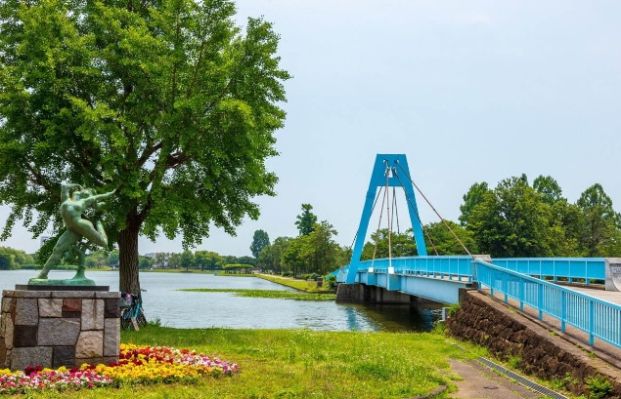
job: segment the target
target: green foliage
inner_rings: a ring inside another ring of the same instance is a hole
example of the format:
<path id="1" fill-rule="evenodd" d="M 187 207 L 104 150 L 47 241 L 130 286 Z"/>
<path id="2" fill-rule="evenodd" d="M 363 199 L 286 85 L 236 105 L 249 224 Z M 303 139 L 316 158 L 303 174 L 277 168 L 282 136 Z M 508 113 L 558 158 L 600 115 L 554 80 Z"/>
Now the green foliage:
<path id="1" fill-rule="evenodd" d="M 85 263 L 87 267 L 95 268 L 110 267 L 118 267 L 118 250 L 107 251 L 103 250 L 99 250 L 90 253 L 86 256 Z M 140 269 L 145 267 L 143 263 L 139 263 Z"/>
<path id="2" fill-rule="evenodd" d="M 194 254 L 195 260 L 194 264 L 202 270 L 214 270 L 222 268 L 222 256 L 215 252 L 211 251 L 196 251 Z"/>
<path id="3" fill-rule="evenodd" d="M 239 257 L 227 255 L 221 255 L 216 252 L 210 251 L 198 251 L 194 252 L 186 250 L 181 253 L 169 253 L 161 252 L 155 253 L 150 256 L 152 260 L 152 267 L 156 269 L 172 269 L 183 268 L 187 271 L 193 268 L 203 270 L 221 270 L 225 264 L 242 264 L 247 268 L 252 268 L 256 262 L 254 258 L 246 256 Z"/>
<path id="4" fill-rule="evenodd" d="M 576 205 L 580 209 L 582 218 L 582 224 L 580 234 L 580 243 L 584 248 L 587 256 L 617 256 L 621 254 L 621 217 L 618 213 L 614 211 L 612 200 L 604 191 L 601 185 L 595 184 L 583 192 L 578 200 Z"/>
<path id="5" fill-rule="evenodd" d="M 334 237 L 337 233 L 333 226 L 326 221 L 315 224 L 308 234 L 301 234 L 296 238 L 284 237 L 278 237 L 272 245 L 264 247 L 259 255 L 257 264 L 262 270 L 297 276 L 308 275 L 314 273 L 323 276 L 349 261 L 350 252 L 340 246 L 335 242 Z"/>
<path id="6" fill-rule="evenodd" d="M 571 204 L 564 198 L 559 184 L 551 176 L 538 176 L 531 187 L 525 175 L 502 180 L 494 189 L 490 189 L 486 183 L 478 183 L 472 186 L 464 198 L 460 220 L 475 242 L 479 252 L 489 254 L 495 257 L 587 256 L 621 256 L 621 217 L 614 211 L 611 200 L 599 184 L 594 185 L 586 190 L 575 204 Z"/>
<path id="7" fill-rule="evenodd" d="M 295 224 L 299 231 L 299 235 L 307 235 L 311 233 L 317 223 L 317 217 L 312 211 L 313 208 L 311 204 L 301 204 L 302 213 L 297 216 Z"/>
<path id="8" fill-rule="evenodd" d="M 311 232 L 305 235 L 301 235 L 291 240 L 282 255 L 282 262 L 286 270 L 291 271 L 295 275 L 315 273 L 322 275 L 332 271 L 341 265 L 343 261 L 341 247 L 334 241 L 334 237 L 337 233 L 333 226 L 326 221 L 315 224 Z"/>
<path id="9" fill-rule="evenodd" d="M 194 264 L 194 256 L 192 252 L 188 250 L 184 250 L 181 254 L 179 258 L 179 265 L 187 270 L 189 270 L 191 266 L 195 265 Z"/>
<path id="10" fill-rule="evenodd" d="M 478 246 L 472 232 L 464 228 L 458 224 L 450 221 L 445 222 L 431 223 L 424 226 L 425 240 L 427 245 L 427 249 L 429 253 L 440 255 L 446 255 L 467 254 L 459 241 L 472 253 L 478 253 Z M 459 239 L 458 241 L 455 236 Z"/>
<path id="11" fill-rule="evenodd" d="M 224 264 L 223 270 L 224 268 L 225 273 L 245 273 L 249 272 L 252 268 L 252 265 L 249 265 L 241 263 L 230 263 L 225 265 Z"/>
<path id="12" fill-rule="evenodd" d="M 8 247 L 0 247 L 0 270 L 8 270 L 20 268 L 34 263 L 33 257 L 23 251 L 15 249 Z"/>
<path id="13" fill-rule="evenodd" d="M 507 358 L 507 363 L 509 366 L 510 367 L 514 369 L 519 369 L 521 364 L 522 364 L 522 358 L 519 356 L 509 356 L 508 360 Z"/>
<path id="14" fill-rule="evenodd" d="M 262 250 L 266 247 L 270 245 L 269 235 L 263 230 L 256 230 L 253 236 L 253 240 L 250 247 L 252 253 L 255 258 L 258 258 Z"/>
<path id="15" fill-rule="evenodd" d="M 256 265 L 256 259 L 252 257 L 248 256 L 243 256 L 239 257 L 235 256 L 227 255 L 222 257 L 222 262 L 225 264 L 229 264 L 236 263 L 254 266 Z"/>
<path id="16" fill-rule="evenodd" d="M 586 383 L 588 388 L 588 399 L 602 399 L 608 397 L 613 391 L 613 386 L 609 380 L 604 377 L 600 376 L 593 376 L 586 379 Z"/>
<path id="17" fill-rule="evenodd" d="M 280 290 L 263 290 L 241 289 L 224 289 L 202 288 L 194 288 L 192 289 L 182 289 L 179 291 L 194 292 L 216 293 L 225 292 L 229 292 L 242 297 L 255 297 L 262 298 L 283 299 L 313 301 L 333 301 L 336 299 L 336 295 L 332 293 L 319 293 L 295 292 Z"/>
<path id="18" fill-rule="evenodd" d="M 460 308 L 460 305 L 458 304 L 453 304 L 448 307 L 447 313 L 449 317 L 455 316 L 457 312 Z"/>
<path id="19" fill-rule="evenodd" d="M 362 259 L 387 258 L 389 254 L 388 251 L 389 246 L 388 243 L 388 229 L 381 229 L 372 233 L 371 232 L 370 240 L 363 248 Z M 392 257 L 411 256 L 416 255 L 416 247 L 411 229 L 410 229 L 403 233 L 391 232 L 390 243 L 391 241 Z"/>
<path id="20" fill-rule="evenodd" d="M 282 127 L 286 113 L 279 106 L 285 99 L 283 83 L 290 75 L 280 68 L 277 53 L 278 38 L 269 22 L 248 18 L 244 31 L 235 25 L 235 7 L 231 1 L 178 1 L 78 2 L 52 1 L 25 3 L 9 0 L 0 4 L 0 202 L 13 206 L 1 238 L 6 238 L 18 219 L 37 236 L 51 224 L 59 232 L 62 223 L 57 214 L 60 181 L 65 178 L 102 191 L 117 188 L 116 199 L 108 205 L 105 222 L 112 242 L 118 240 L 121 253 L 121 274 L 121 288 L 125 291 L 138 291 L 137 277 L 127 263 L 138 263 L 138 249 L 131 243 L 141 233 L 153 239 L 161 232 L 169 239 L 181 233 L 185 248 L 201 242 L 213 225 L 232 234 L 246 215 L 255 220 L 260 212 L 252 198 L 259 195 L 273 195 L 276 176 L 265 168 L 265 159 L 276 155 L 274 131 Z"/>
<path id="21" fill-rule="evenodd" d="M 477 244 L 472 233 L 456 223 L 446 220 L 446 224 L 441 222 L 437 223 L 431 223 L 423 227 L 427 249 L 430 254 L 445 255 L 465 254 L 465 251 L 459 242 L 448 229 L 446 225 L 447 223 L 453 232 L 466 247 L 473 253 L 477 252 Z M 413 235 L 412 229 L 409 229 L 404 232 L 400 233 L 392 231 L 390 239 L 393 257 L 412 256 L 417 255 L 417 250 Z M 376 259 L 388 257 L 388 229 L 382 229 L 371 234 L 371 240 L 365 244 L 362 255 L 362 259 L 372 259 L 374 254 Z"/>
<path id="22" fill-rule="evenodd" d="M 153 266 L 153 259 L 150 257 L 144 256 L 140 256 L 139 259 L 139 268 L 142 270 L 147 270 L 152 268 Z"/>
<path id="23" fill-rule="evenodd" d="M 329 285 L 324 285 L 321 287 L 319 287 L 316 281 L 311 281 L 291 278 L 272 275 L 264 274 L 257 274 L 256 277 L 257 277 L 298 290 L 299 291 L 307 292 L 311 293 L 328 292 L 332 292 L 332 287 Z"/>
<path id="24" fill-rule="evenodd" d="M 558 379 L 554 379 L 550 381 L 553 388 L 559 390 L 568 390 L 573 385 L 578 385 L 579 382 L 577 378 L 573 377 L 571 373 L 567 372 L 566 372 L 563 378 Z"/>
<path id="25" fill-rule="evenodd" d="M 113 250 L 108 252 L 108 256 L 107 261 L 108 265 L 114 267 L 118 267 L 119 265 L 119 251 L 117 250 Z"/>
<path id="26" fill-rule="evenodd" d="M 477 206 L 485 201 L 489 194 L 490 190 L 486 182 L 482 182 L 473 184 L 468 191 L 463 197 L 463 203 L 460 207 L 461 214 L 459 219 L 462 224 L 467 224 L 472 212 Z"/>
<path id="27" fill-rule="evenodd" d="M 284 254 L 293 239 L 289 237 L 277 237 L 271 245 L 263 248 L 258 258 L 258 266 L 265 270 L 272 271 L 276 273 L 283 273 L 287 268 L 283 263 Z"/>
<path id="28" fill-rule="evenodd" d="M 548 203 L 553 204 L 559 201 L 563 200 L 562 191 L 561 187 L 558 183 L 553 177 L 549 176 L 545 176 L 539 175 L 533 182 L 533 189 L 537 192 L 541 194 L 543 200 Z"/>

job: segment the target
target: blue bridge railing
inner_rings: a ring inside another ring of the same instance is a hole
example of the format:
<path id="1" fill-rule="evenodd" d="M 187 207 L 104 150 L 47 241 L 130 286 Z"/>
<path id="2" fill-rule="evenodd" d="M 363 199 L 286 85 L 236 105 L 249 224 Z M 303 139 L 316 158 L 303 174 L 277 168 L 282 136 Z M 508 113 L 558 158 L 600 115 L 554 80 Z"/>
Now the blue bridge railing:
<path id="1" fill-rule="evenodd" d="M 488 289 L 492 296 L 501 296 L 505 302 L 513 301 L 523 310 L 526 305 L 535 310 L 540 319 L 548 315 L 560 321 L 561 329 L 564 333 L 568 324 L 587 334 L 589 342 L 592 346 L 596 338 L 621 348 L 621 306 L 576 291 L 545 280 L 565 280 L 569 282 L 580 280 L 587 284 L 604 281 L 606 277 L 606 263 L 604 258 L 509 258 L 493 259 L 491 263 L 465 256 L 417 256 L 361 261 L 348 267 L 354 267 L 360 272 L 374 273 L 377 277 L 375 282 L 379 285 L 387 284 L 387 275 L 431 277 L 453 280 L 478 282 L 479 289 Z M 346 269 L 342 269 L 337 272 L 337 280 L 342 282 L 347 274 Z"/>
<path id="2" fill-rule="evenodd" d="M 402 257 L 389 259 L 385 258 L 372 260 L 361 261 L 356 266 L 358 271 L 373 269 L 374 272 L 387 271 L 389 267 L 393 267 L 394 274 L 401 274 L 448 278 L 449 279 L 465 279 L 471 282 L 472 274 L 472 258 L 468 256 L 415 256 L 411 257 Z"/>
<path id="3" fill-rule="evenodd" d="M 537 277 L 541 279 L 550 279 L 554 281 L 561 279 L 565 280 L 571 283 L 578 279 L 583 280 L 586 285 L 595 282 L 605 280 L 605 260 L 602 258 L 495 258 L 490 262 L 497 266 L 528 275 Z"/>
<path id="4" fill-rule="evenodd" d="M 546 314 L 559 320 L 561 324 L 561 329 L 564 333 L 567 325 L 571 325 L 588 334 L 589 344 L 593 346 L 595 337 L 621 348 L 621 306 L 609 302 L 515 271 L 479 260 L 474 260 L 473 265 L 474 279 L 479 283 L 479 289 L 487 287 L 491 295 L 500 294 L 507 303 L 511 298 L 519 303 L 521 310 L 526 305 L 537 311 L 540 319 Z"/>
<path id="5" fill-rule="evenodd" d="M 490 262 L 497 266 L 541 279 L 546 279 L 554 281 L 564 280 L 570 283 L 580 280 L 586 284 L 603 283 L 606 277 L 604 258 L 495 258 Z M 391 265 L 398 273 L 446 277 L 453 278 L 471 279 L 472 273 L 472 258 L 467 256 L 416 256 L 394 258 L 390 260 L 386 258 L 362 261 L 352 266 L 360 270 L 366 270 L 370 267 L 376 270 L 387 269 Z M 338 281 L 344 281 L 346 270 L 342 270 L 336 272 Z"/>

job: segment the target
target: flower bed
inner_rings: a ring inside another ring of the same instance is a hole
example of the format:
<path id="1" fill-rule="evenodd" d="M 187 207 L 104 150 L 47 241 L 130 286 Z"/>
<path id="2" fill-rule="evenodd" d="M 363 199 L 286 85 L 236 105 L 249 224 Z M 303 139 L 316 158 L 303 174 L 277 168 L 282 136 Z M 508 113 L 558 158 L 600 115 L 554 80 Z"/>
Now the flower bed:
<path id="1" fill-rule="evenodd" d="M 117 386 L 121 384 L 134 384 L 185 382 L 196 382 L 200 377 L 211 376 L 230 375 L 238 371 L 238 365 L 192 351 L 167 347 L 156 347 L 129 345 L 121 345 L 120 355 L 118 363 L 107 365 L 102 364 L 94 365 L 85 364 L 75 369 L 68 369 L 64 367 L 55 370 L 36 368 L 28 368 L 23 371 L 12 372 L 8 370 L 0 370 L 0 394 L 25 392 L 31 390 L 55 389 L 60 390 L 69 389 L 92 388 L 104 386 Z"/>

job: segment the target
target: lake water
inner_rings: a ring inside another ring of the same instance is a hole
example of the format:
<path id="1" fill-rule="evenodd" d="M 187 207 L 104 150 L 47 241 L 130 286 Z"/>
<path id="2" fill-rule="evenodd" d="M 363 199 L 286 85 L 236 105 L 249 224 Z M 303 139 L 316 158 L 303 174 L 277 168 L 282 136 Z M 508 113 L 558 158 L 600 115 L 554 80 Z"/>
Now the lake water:
<path id="1" fill-rule="evenodd" d="M 390 330 L 428 330 L 437 316 L 437 310 L 411 308 L 407 306 L 394 306 L 372 307 L 336 303 L 329 301 L 299 301 L 278 299 L 238 297 L 231 293 L 202 293 L 177 291 L 183 288 L 227 288 L 281 290 L 291 289 L 262 279 L 250 277 L 226 277 L 207 274 L 165 273 L 145 272 L 140 275 L 141 285 L 144 290 L 143 299 L 146 315 L 149 320 L 159 319 L 163 325 L 172 327 L 195 328 L 221 327 L 226 328 L 306 328 L 314 330 L 356 330 L 367 331 Z M 0 289 L 14 289 L 15 284 L 24 284 L 37 273 L 31 270 L 20 270 L 16 271 L 0 271 Z M 100 285 L 109 285 L 113 291 L 118 285 L 118 272 L 87 272 L 88 276 L 93 279 Z M 52 271 L 50 278 L 70 278 L 76 273 L 68 271 Z"/>

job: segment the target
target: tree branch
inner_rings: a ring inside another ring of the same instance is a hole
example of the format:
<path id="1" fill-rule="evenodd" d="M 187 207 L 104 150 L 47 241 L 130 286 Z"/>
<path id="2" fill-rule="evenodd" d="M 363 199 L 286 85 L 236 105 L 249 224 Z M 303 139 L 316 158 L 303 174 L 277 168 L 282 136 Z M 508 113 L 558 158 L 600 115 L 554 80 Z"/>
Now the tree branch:
<path id="1" fill-rule="evenodd" d="M 138 164 L 139 166 L 143 166 L 152 155 L 160 149 L 161 149 L 163 145 L 163 141 L 156 144 L 156 145 L 145 148 L 144 152 L 143 153 L 138 160 Z"/>
<path id="2" fill-rule="evenodd" d="M 30 180 L 35 184 L 37 184 L 43 187 L 47 190 L 49 191 L 53 191 L 52 189 L 52 185 L 49 181 L 41 172 L 36 170 L 33 166 L 26 162 L 26 166 L 27 170 L 31 173 Z"/>

